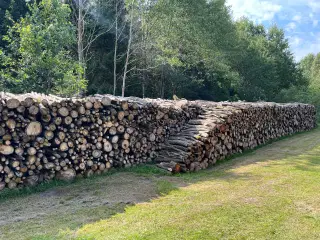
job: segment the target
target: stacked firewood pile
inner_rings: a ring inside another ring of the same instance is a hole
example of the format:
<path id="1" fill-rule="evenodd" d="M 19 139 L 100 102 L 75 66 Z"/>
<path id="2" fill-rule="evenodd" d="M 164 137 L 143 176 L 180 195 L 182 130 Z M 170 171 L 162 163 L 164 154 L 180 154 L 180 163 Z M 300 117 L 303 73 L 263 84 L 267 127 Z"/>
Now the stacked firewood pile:
<path id="1" fill-rule="evenodd" d="M 195 101 L 204 110 L 198 118 L 189 121 L 181 132 L 171 137 L 164 143 L 157 159 L 158 166 L 173 172 L 178 172 L 195 171 L 206 168 L 210 165 L 214 164 L 219 160 L 225 159 L 226 157 L 236 153 L 240 153 L 247 149 L 251 149 L 270 140 L 295 133 L 312 129 L 316 126 L 316 111 L 314 106 L 302 104 L 287 104 L 263 103 L 246 103 L 242 102 L 232 103 L 216 103 L 201 101 Z"/>
<path id="2" fill-rule="evenodd" d="M 70 99 L 34 93 L 19 95 L 0 93 L 0 190 L 6 187 L 11 188 L 34 185 L 55 178 L 65 180 L 70 180 L 77 176 L 89 176 L 107 171 L 111 168 L 129 167 L 133 165 L 149 162 L 155 159 L 159 166 L 173 172 L 195 171 L 206 168 L 217 161 L 235 153 L 240 153 L 244 150 L 253 148 L 270 140 L 297 132 L 309 130 L 316 126 L 316 112 L 314 106 L 301 104 L 249 103 L 240 102 L 236 103 L 218 103 L 202 101 L 188 101 L 184 100 L 174 101 L 157 99 L 119 98 L 108 95 L 97 95 L 82 99 Z"/>
<path id="3" fill-rule="evenodd" d="M 0 190 L 6 187 L 11 188 L 34 185 L 55 178 L 65 180 L 72 179 L 77 175 L 91 176 L 94 172 L 98 174 L 114 167 L 125 167 L 147 162 L 152 160 L 160 148 L 160 143 L 170 136 L 176 134 L 191 119 L 195 119 L 200 112 L 198 105 L 185 101 L 145 100 L 134 98 L 127 98 L 123 99 L 110 96 L 95 96 L 84 99 L 69 99 L 32 93 L 23 95 L 14 95 L 6 93 L 0 93 Z"/>

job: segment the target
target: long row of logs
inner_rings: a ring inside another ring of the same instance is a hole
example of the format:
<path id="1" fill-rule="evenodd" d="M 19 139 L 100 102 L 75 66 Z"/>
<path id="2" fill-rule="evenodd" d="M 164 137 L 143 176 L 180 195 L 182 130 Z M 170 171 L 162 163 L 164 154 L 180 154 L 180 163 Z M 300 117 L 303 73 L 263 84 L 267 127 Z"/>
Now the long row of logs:
<path id="1" fill-rule="evenodd" d="M 195 171 L 206 168 L 210 165 L 215 164 L 218 160 L 222 160 L 231 155 L 237 153 L 241 153 L 245 150 L 252 149 L 273 139 L 292 134 L 297 132 L 306 131 L 316 127 L 316 111 L 314 106 L 302 104 L 286 104 L 264 103 L 246 103 L 242 102 L 232 103 L 227 102 L 221 103 L 217 103 L 201 101 L 194 102 L 202 107 L 202 112 L 197 119 L 191 120 L 185 125 L 181 132 L 171 137 L 162 144 L 162 148 L 157 159 L 158 166 L 173 172 L 178 172 Z"/>
<path id="2" fill-rule="evenodd" d="M 98 174 L 107 171 L 113 167 L 127 167 L 138 164 L 152 161 L 160 147 L 160 143 L 170 136 L 179 132 L 183 125 L 191 119 L 195 118 L 200 112 L 200 108 L 186 101 L 145 100 L 134 98 L 121 99 L 110 96 L 102 96 L 98 95 L 84 99 L 67 99 L 34 93 L 22 95 L 14 95 L 7 93 L 0 93 L 0 190 L 6 187 L 11 188 L 34 185 L 55 178 L 65 180 L 73 179 L 77 175 L 89 176 L 94 173 Z"/>
<path id="3" fill-rule="evenodd" d="M 315 111 L 314 106 L 301 104 L 247 103 L 242 102 L 234 103 L 217 103 L 201 101 L 173 101 L 157 99 L 119 98 L 108 95 L 97 95 L 82 99 L 70 99 L 34 93 L 19 95 L 0 93 L 0 190 L 6 187 L 11 188 L 30 186 L 55 178 L 65 180 L 69 180 L 77 176 L 89 176 L 107 171 L 111 168 L 127 167 L 156 160 L 159 166 L 173 172 L 195 171 L 206 168 L 211 164 L 232 154 L 237 153 L 264 143 L 270 140 L 293 133 L 312 129 L 316 126 Z"/>

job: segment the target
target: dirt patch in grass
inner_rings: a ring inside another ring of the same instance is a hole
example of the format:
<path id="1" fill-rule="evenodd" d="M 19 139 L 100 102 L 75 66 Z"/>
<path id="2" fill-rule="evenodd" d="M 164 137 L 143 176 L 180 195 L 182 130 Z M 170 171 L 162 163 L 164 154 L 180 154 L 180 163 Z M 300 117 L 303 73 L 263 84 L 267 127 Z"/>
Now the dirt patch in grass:
<path id="1" fill-rule="evenodd" d="M 19 229 L 28 226 L 33 229 L 37 229 L 37 232 L 30 232 L 31 236 L 42 234 L 42 228 L 51 233 L 56 232 L 64 228 L 74 228 L 79 227 L 83 224 L 101 219 L 113 214 L 124 210 L 125 206 L 147 201 L 158 196 L 159 192 L 156 178 L 149 178 L 132 173 L 118 173 L 111 176 L 98 178 L 87 183 L 85 180 L 80 183 L 54 188 L 41 193 L 31 194 L 31 195 L 9 199 L 0 203 L 0 239 L 24 239 L 25 235 L 19 235 Z M 90 212 L 97 215 L 93 217 Z"/>

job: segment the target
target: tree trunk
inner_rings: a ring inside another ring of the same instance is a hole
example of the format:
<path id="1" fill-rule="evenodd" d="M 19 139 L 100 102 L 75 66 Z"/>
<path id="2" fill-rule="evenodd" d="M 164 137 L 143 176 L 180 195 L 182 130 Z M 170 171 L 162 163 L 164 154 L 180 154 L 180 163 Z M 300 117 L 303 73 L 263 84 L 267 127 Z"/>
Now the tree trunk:
<path id="1" fill-rule="evenodd" d="M 142 97 L 145 98 L 145 84 L 146 74 L 144 70 L 143 74 L 142 83 Z"/>
<path id="2" fill-rule="evenodd" d="M 161 89 L 160 93 L 161 91 L 161 96 L 160 96 L 163 100 L 164 98 L 164 92 L 165 84 L 164 69 L 164 64 L 162 64 L 161 69 Z"/>
<path id="3" fill-rule="evenodd" d="M 117 76 L 117 57 L 118 39 L 118 4 L 117 0 L 115 2 L 115 12 L 116 16 L 115 23 L 115 40 L 114 57 L 114 80 L 113 93 L 114 97 L 116 94 Z"/>
<path id="4" fill-rule="evenodd" d="M 78 24 L 77 28 L 78 36 L 78 43 L 77 41 L 78 49 L 78 61 L 80 66 L 85 70 L 84 55 L 83 35 L 84 33 L 84 26 L 83 5 L 83 0 L 78 0 Z M 83 78 L 83 74 L 81 73 L 79 73 L 78 80 L 82 79 Z"/>
<path id="5" fill-rule="evenodd" d="M 122 91 L 122 97 L 124 97 L 125 93 L 126 79 L 128 68 L 130 53 L 131 49 L 132 37 L 133 19 L 133 15 L 132 10 L 131 8 L 130 17 L 130 27 L 128 43 L 125 66 L 123 78 Z M 134 1 L 132 1 L 132 5 L 133 5 Z M 134 6 L 130 6 L 132 7 Z"/>

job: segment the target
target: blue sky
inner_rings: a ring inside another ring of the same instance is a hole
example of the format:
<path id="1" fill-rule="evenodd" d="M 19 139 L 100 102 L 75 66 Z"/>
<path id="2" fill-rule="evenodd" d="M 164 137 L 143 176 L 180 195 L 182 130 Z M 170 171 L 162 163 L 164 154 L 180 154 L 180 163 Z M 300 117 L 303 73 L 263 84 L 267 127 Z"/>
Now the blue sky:
<path id="1" fill-rule="evenodd" d="M 275 23 L 285 30 L 286 35 L 289 40 L 291 48 L 295 55 L 297 62 L 299 60 L 309 53 L 320 53 L 320 0 L 227 0 L 227 4 L 231 7 L 232 12 L 235 19 L 245 16 L 258 23 L 262 23 L 266 26 L 270 26 L 271 24 Z"/>

